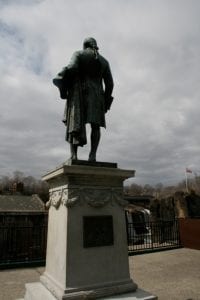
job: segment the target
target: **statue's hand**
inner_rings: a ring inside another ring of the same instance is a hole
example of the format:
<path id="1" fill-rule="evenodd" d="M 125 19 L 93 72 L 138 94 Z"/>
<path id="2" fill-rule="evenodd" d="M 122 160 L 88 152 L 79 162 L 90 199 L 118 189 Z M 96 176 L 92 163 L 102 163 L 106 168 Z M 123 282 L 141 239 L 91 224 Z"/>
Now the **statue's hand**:
<path id="1" fill-rule="evenodd" d="M 109 109 L 110 111 L 110 108 L 114 98 L 111 96 L 106 98 L 105 107 L 105 114 Z"/>
<path id="2" fill-rule="evenodd" d="M 60 94 L 60 98 L 63 99 L 67 99 L 67 88 L 64 82 L 62 77 L 58 75 L 53 79 L 53 83 L 59 90 Z"/>

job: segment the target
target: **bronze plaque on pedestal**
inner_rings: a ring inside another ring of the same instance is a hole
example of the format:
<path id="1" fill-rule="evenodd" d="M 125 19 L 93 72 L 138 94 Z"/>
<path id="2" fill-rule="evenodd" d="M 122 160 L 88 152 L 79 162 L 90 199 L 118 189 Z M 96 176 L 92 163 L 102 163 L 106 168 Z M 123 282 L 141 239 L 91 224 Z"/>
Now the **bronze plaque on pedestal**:
<path id="1" fill-rule="evenodd" d="M 83 246 L 84 248 L 93 247 L 108 246 L 113 245 L 114 241 L 113 232 L 113 219 L 111 215 L 108 215 L 104 216 L 84 216 L 83 219 Z"/>

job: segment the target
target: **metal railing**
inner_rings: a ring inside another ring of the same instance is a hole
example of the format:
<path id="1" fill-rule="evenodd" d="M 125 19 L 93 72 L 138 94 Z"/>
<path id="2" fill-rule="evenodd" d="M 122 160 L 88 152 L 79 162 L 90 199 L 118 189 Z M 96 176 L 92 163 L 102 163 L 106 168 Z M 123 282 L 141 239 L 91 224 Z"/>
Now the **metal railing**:
<path id="1" fill-rule="evenodd" d="M 46 256 L 47 230 L 47 219 L 44 219 L 39 225 L 30 222 L 8 223 L 0 223 L 0 269 L 18 266 L 33 265 L 44 265 Z M 168 221 L 146 222 L 132 222 L 134 223 L 127 222 L 127 231 L 128 249 L 129 255 L 146 252 L 149 252 L 157 250 L 167 249 L 180 247 L 179 228 L 178 220 L 170 220 Z"/>
<path id="2" fill-rule="evenodd" d="M 38 226 L 29 225 L 25 224 L 21 225 L 6 224 L 8 225 L 0 225 L 0 268 L 8 267 L 14 265 L 16 266 L 21 265 L 28 265 L 36 263 L 41 264 L 45 264 L 46 252 L 47 226 L 46 224 Z"/>
<path id="3" fill-rule="evenodd" d="M 134 254 L 146 252 L 150 252 L 158 250 L 168 249 L 180 247 L 179 227 L 178 220 L 174 220 L 162 221 L 151 222 L 145 223 L 146 222 L 132 223 L 127 223 L 127 229 L 128 249 L 129 255 Z"/>

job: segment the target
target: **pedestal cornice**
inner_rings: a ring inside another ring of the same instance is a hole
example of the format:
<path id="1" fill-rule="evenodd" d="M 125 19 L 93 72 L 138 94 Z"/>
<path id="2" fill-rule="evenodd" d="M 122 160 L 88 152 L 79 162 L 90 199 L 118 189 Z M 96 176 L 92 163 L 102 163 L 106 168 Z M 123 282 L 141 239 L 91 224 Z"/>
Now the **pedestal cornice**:
<path id="1" fill-rule="evenodd" d="M 120 178 L 124 180 L 135 176 L 135 170 L 128 170 L 116 168 L 102 167 L 97 167 L 93 165 L 92 166 L 86 165 L 65 165 L 64 163 L 64 165 L 54 170 L 49 172 L 41 178 L 43 179 L 41 180 L 47 181 L 47 182 L 56 177 L 59 177 L 64 175 L 67 176 L 79 175 L 80 176 L 88 176 L 107 177 Z"/>

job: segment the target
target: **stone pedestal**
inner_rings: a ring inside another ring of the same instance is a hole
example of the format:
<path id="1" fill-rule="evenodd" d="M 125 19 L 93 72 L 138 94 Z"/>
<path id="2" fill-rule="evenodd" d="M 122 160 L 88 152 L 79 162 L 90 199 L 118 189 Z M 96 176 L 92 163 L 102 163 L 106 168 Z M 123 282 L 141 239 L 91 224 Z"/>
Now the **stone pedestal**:
<path id="1" fill-rule="evenodd" d="M 41 276 L 40 283 L 31 284 L 27 284 L 25 300 L 62 299 L 86 299 L 102 297 L 134 291 L 138 288 L 130 277 L 129 271 L 127 241 L 125 218 L 123 208 L 126 203 L 123 198 L 123 181 L 128 178 L 134 176 L 134 171 L 124 170 L 118 169 L 115 164 L 105 164 L 99 163 L 91 165 L 87 163 L 75 164 L 71 162 L 45 175 L 42 179 L 49 183 L 50 189 L 48 233 L 46 264 L 45 273 Z"/>

